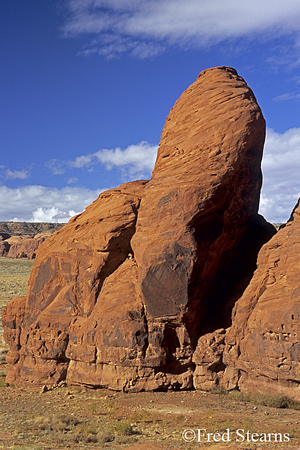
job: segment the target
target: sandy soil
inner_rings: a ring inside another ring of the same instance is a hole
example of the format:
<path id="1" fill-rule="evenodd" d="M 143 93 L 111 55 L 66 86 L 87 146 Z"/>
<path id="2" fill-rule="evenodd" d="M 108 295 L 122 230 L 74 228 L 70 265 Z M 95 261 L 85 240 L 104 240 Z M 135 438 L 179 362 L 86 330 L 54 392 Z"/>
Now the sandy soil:
<path id="1" fill-rule="evenodd" d="M 197 449 L 203 446 L 207 447 L 217 442 L 237 445 L 242 448 L 300 449 L 300 411 L 289 409 L 281 409 L 259 406 L 247 402 L 234 400 L 228 395 L 207 394 L 198 391 L 180 392 L 147 392 L 135 394 L 128 394 L 99 389 L 95 390 L 87 389 L 77 386 L 64 386 L 45 392 L 40 388 L 19 388 L 6 386 L 2 380 L 0 390 L 0 449 L 16 449 L 47 450 L 84 448 L 89 449 L 123 449 L 136 443 L 150 442 L 165 445 L 167 449 Z M 0 381 L 7 370 L 6 364 L 0 365 Z M 201 432 L 199 443 L 198 429 L 205 430 Z M 260 442 L 261 438 L 268 442 Z M 193 430 L 184 433 L 186 429 Z"/>

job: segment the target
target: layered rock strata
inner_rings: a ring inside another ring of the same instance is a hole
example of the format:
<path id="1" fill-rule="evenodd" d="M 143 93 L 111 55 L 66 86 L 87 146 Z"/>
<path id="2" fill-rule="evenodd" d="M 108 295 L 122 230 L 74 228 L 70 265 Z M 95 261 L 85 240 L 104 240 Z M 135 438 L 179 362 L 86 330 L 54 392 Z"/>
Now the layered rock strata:
<path id="1" fill-rule="evenodd" d="M 156 164 L 150 181 L 128 183 L 103 194 L 88 208 L 40 246 L 30 280 L 28 296 L 10 302 L 3 313 L 5 336 L 10 345 L 8 382 L 14 381 L 18 384 L 54 384 L 64 379 L 69 382 L 131 391 L 159 389 L 192 389 L 195 364 L 207 364 L 201 350 L 195 352 L 198 341 L 208 345 L 204 335 L 229 326 L 232 306 L 244 291 L 255 269 L 258 249 L 274 234 L 274 229 L 257 214 L 261 182 L 260 166 L 265 135 L 265 121 L 252 91 L 234 69 L 221 67 L 203 71 L 197 79 L 182 95 L 171 110 L 162 133 Z M 199 387 L 203 380 L 198 372 Z"/>

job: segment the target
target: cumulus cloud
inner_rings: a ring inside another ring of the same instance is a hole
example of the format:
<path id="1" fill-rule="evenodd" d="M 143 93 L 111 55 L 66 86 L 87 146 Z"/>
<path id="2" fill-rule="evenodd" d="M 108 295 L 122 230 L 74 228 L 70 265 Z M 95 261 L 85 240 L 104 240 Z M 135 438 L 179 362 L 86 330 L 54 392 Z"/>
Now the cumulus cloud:
<path id="1" fill-rule="evenodd" d="M 95 200 L 102 190 L 93 191 L 85 188 L 66 187 L 61 189 L 51 188 L 35 185 L 18 188 L 9 188 L 5 186 L 0 186 L 0 197 L 6 200 L 1 206 L 0 217 L 0 221 L 7 221 L 11 220 L 15 221 L 50 222 L 66 222 L 74 215 L 84 210 L 85 207 Z"/>
<path id="2" fill-rule="evenodd" d="M 262 167 L 264 179 L 261 198 L 260 209 L 260 213 L 269 221 L 273 223 L 281 223 L 286 221 L 289 217 L 300 195 L 300 180 L 299 176 L 300 170 L 300 128 L 292 128 L 282 134 L 278 133 L 271 129 L 267 129 L 267 134 Z"/>
<path id="3" fill-rule="evenodd" d="M 48 221 L 62 223 L 66 222 L 77 213 L 73 210 L 68 211 L 68 212 L 69 213 L 60 211 L 58 208 L 53 206 L 53 207 L 49 208 L 45 208 L 39 207 L 32 213 L 32 221 L 35 222 L 50 222 Z"/>
<path id="4" fill-rule="evenodd" d="M 260 205 L 260 213 L 269 221 L 273 223 L 282 223 L 288 219 L 300 195 L 300 128 L 293 128 L 283 133 L 278 133 L 268 128 L 262 164 L 263 178 L 264 178 Z M 92 190 L 68 186 L 61 189 L 33 185 L 15 189 L 0 185 L 0 198 L 5 199 L 1 207 L 0 220 L 60 222 L 67 222 L 70 217 L 84 210 L 104 189 Z M 62 168 L 74 167 L 80 169 L 92 170 L 96 164 L 103 164 L 108 171 L 116 167 L 121 169 L 129 179 L 149 178 L 154 166 L 158 146 L 143 142 L 135 145 L 131 145 L 126 148 L 104 149 L 92 154 L 80 156 L 73 161 L 58 163 Z M 67 179 L 69 184 L 76 182 L 77 177 Z"/>
<path id="5" fill-rule="evenodd" d="M 157 145 L 152 145 L 145 141 L 142 141 L 141 143 L 128 146 L 125 150 L 118 147 L 114 149 L 102 149 L 92 154 L 77 157 L 74 161 L 70 161 L 69 165 L 76 168 L 86 168 L 90 171 L 97 164 L 103 164 L 108 171 L 115 167 L 120 168 L 125 176 L 130 179 L 137 178 L 147 178 L 150 176 L 154 166 L 158 147 Z"/>
<path id="6" fill-rule="evenodd" d="M 117 148 L 109 150 L 106 149 L 98 151 L 95 155 L 99 162 L 105 165 L 106 169 L 110 170 L 115 166 L 127 169 L 130 175 L 142 175 L 146 173 L 148 176 L 152 172 L 156 158 L 158 146 L 156 145 L 151 145 L 144 141 L 136 145 L 130 145 L 124 150 Z"/>
<path id="7" fill-rule="evenodd" d="M 67 0 L 68 17 L 63 28 L 65 35 L 69 37 L 90 36 L 91 40 L 84 50 L 85 54 L 96 53 L 112 56 L 125 52 L 144 58 L 163 51 L 165 46 L 176 45 L 183 47 L 198 47 L 238 37 L 255 37 L 259 34 L 264 33 L 266 37 L 271 37 L 296 33 L 296 41 L 299 34 L 300 12 L 300 0 L 290 0 L 286 2 L 279 0 L 253 0 L 249 1 L 229 0 L 156 0 Z"/>

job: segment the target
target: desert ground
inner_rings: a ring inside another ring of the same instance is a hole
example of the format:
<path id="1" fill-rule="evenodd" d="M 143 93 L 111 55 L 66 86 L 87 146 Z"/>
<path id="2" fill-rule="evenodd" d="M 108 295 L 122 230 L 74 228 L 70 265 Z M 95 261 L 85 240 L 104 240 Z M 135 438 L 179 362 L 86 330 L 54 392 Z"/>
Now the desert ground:
<path id="1" fill-rule="evenodd" d="M 5 382 L 7 367 L 5 360 L 5 346 L 2 342 L 2 328 L 0 331 L 0 449 L 39 450 L 74 449 L 124 449 L 132 445 L 146 442 L 164 445 L 166 449 L 183 449 L 188 450 L 208 447 L 216 443 L 236 446 L 243 449 L 300 449 L 300 405 L 285 398 L 266 395 L 246 395 L 239 392 L 224 393 L 220 388 L 208 393 L 198 391 L 125 393 L 105 390 L 63 385 L 45 393 L 41 387 L 27 388 L 18 388 Z M 0 305 L 1 309 L 9 299 L 26 294 L 28 281 L 33 261 L 0 258 Z"/>

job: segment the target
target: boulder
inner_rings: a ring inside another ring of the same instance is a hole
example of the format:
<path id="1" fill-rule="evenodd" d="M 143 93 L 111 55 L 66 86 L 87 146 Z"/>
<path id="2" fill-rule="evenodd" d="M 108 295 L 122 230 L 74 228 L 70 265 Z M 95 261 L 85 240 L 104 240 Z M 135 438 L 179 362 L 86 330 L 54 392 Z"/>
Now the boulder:
<path id="1" fill-rule="evenodd" d="M 9 368 L 7 381 L 22 385 L 34 384 L 53 385 L 62 381 L 129 391 L 192 388 L 195 364 L 205 365 L 207 371 L 219 365 L 209 366 L 200 349 L 192 360 L 200 336 L 230 326 L 232 305 L 242 294 L 253 274 L 259 249 L 276 231 L 257 213 L 261 183 L 261 162 L 265 133 L 265 121 L 252 91 L 233 68 L 220 67 L 204 71 L 176 102 L 168 117 L 163 130 L 156 163 L 151 180 L 128 183 L 101 194 L 92 205 L 40 245 L 29 282 L 28 297 L 8 303 L 3 313 L 5 335 L 11 349 L 8 355 Z M 19 301 L 21 313 L 16 310 Z"/>
<path id="2" fill-rule="evenodd" d="M 207 333 L 199 338 L 196 349 L 193 355 L 193 361 L 196 365 L 193 376 L 193 381 L 195 389 L 198 389 L 204 391 L 209 391 L 213 386 L 220 385 L 221 383 L 225 367 L 223 360 L 223 355 L 225 344 L 226 330 L 222 328 L 211 333 Z"/>
<path id="3" fill-rule="evenodd" d="M 249 285 L 235 307 L 233 313 L 233 323 L 226 336 L 226 345 L 224 353 L 224 361 L 226 368 L 222 382 L 227 389 L 232 389 L 237 387 L 244 392 L 264 392 L 287 395 L 300 401 L 300 263 L 299 259 L 300 249 L 300 203 L 298 202 L 288 223 L 267 243 L 263 246 L 258 256 L 257 268 Z"/>

